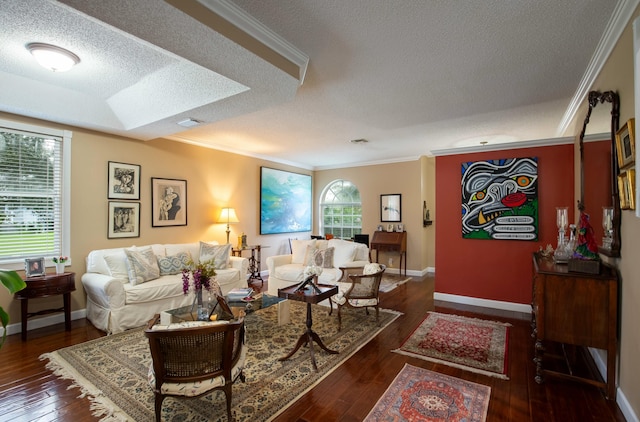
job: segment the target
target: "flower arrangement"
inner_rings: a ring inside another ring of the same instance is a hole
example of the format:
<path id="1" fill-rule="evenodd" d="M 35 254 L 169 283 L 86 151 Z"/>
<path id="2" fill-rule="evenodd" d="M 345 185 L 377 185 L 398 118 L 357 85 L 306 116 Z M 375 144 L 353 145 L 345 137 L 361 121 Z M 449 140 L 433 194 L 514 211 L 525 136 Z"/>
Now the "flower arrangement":
<path id="1" fill-rule="evenodd" d="M 56 257 L 53 257 L 52 260 L 54 263 L 59 264 L 65 263 L 69 258 L 66 256 L 60 256 Z"/>
<path id="2" fill-rule="evenodd" d="M 209 291 L 212 287 L 212 279 L 216 274 L 213 258 L 212 260 L 207 261 L 196 264 L 191 260 L 188 264 L 188 267 L 182 270 L 183 290 L 184 294 L 188 293 L 191 284 L 190 282 L 193 278 L 193 287 L 195 291 L 201 291 L 203 287 Z M 217 285 L 217 284 L 214 280 L 214 284 Z"/>

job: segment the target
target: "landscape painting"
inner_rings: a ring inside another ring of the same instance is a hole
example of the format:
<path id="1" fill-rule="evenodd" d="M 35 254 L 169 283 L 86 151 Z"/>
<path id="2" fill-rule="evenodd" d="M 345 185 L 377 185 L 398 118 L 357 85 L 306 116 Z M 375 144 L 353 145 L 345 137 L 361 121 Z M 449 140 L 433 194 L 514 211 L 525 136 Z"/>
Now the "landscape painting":
<path id="1" fill-rule="evenodd" d="M 312 176 L 264 167 L 261 167 L 260 200 L 260 234 L 273 234 L 310 231 L 312 218 Z"/>

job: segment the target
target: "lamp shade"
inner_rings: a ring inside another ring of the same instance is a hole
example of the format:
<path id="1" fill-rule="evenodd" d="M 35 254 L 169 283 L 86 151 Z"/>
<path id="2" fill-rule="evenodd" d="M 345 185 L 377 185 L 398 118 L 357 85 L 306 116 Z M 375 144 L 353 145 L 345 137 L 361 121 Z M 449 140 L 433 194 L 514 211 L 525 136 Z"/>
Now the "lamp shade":
<path id="1" fill-rule="evenodd" d="M 234 208 L 222 208 L 218 221 L 218 223 L 223 223 L 228 224 L 235 223 L 239 223 L 239 221 Z"/>

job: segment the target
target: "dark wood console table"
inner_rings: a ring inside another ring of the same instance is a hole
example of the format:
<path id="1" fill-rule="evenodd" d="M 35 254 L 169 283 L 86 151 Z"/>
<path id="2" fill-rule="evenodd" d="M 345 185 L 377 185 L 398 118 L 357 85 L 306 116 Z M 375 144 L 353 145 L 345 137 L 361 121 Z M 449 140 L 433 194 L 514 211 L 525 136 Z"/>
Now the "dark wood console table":
<path id="1" fill-rule="evenodd" d="M 370 249 L 376 251 L 376 262 L 378 262 L 379 252 L 382 251 L 392 251 L 400 253 L 400 273 L 402 274 L 403 259 L 404 261 L 404 274 L 406 277 L 406 246 L 407 232 L 395 232 L 375 231 L 372 238 Z"/>
<path id="2" fill-rule="evenodd" d="M 67 332 L 71 330 L 71 312 L 70 300 L 71 292 L 75 290 L 75 273 L 71 272 L 66 272 L 62 274 L 48 274 L 43 276 L 26 278 L 25 281 L 28 287 L 14 294 L 14 298 L 21 301 L 21 337 L 24 342 L 27 338 L 27 319 L 33 316 L 42 315 L 57 312 L 64 312 L 65 318 L 65 328 Z M 63 308 L 49 309 L 31 313 L 28 312 L 28 303 L 29 299 L 42 298 L 57 295 L 63 295 Z"/>
<path id="3" fill-rule="evenodd" d="M 618 306 L 618 277 L 615 268 L 602 264 L 600 274 L 587 274 L 568 271 L 567 265 L 555 264 L 553 260 L 534 253 L 533 258 L 533 276 L 532 327 L 535 340 L 536 383 L 542 383 L 546 375 L 582 381 L 605 389 L 607 398 L 615 401 L 617 344 Z M 543 368 L 546 341 L 607 350 L 607 380 L 604 382 L 578 377 L 573 374 L 548 370 Z"/>
<path id="4" fill-rule="evenodd" d="M 262 286 L 264 285 L 264 281 L 260 273 L 261 269 L 261 248 L 266 248 L 269 246 L 253 245 L 250 245 L 239 248 L 232 248 L 232 255 L 234 256 L 241 257 L 243 250 L 250 250 L 252 255 L 248 258 L 249 260 L 249 266 L 248 270 L 249 272 L 248 283 L 251 283 L 253 281 L 260 281 Z"/>

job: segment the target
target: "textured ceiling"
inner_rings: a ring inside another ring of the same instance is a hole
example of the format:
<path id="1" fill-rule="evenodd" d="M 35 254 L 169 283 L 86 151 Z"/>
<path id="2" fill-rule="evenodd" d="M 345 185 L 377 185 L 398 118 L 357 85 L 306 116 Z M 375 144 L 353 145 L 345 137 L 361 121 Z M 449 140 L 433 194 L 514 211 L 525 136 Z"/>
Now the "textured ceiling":
<path id="1" fill-rule="evenodd" d="M 389 161 L 403 161 L 444 149 L 535 140 L 573 135 L 574 130 L 561 124 L 574 98 L 617 8 L 634 0 L 548 0 L 526 1 L 486 0 L 482 2 L 419 0 L 233 0 L 235 4 L 309 57 L 304 83 L 272 65 L 165 2 L 158 0 L 64 0 L 60 2 L 40 0 L 0 0 L 3 28 L 0 32 L 0 110 L 116 133 L 145 140 L 160 136 L 315 169 Z M 26 42 L 52 42 L 75 51 L 84 61 L 67 74 L 53 74 L 34 67 L 23 47 Z M 209 123 L 180 133 L 174 124 L 188 116 Z M 212 86 L 230 87 L 230 98 L 202 105 L 217 99 Z M 226 3 L 222 0 L 200 0 L 203 4 Z M 369 143 L 353 144 L 347 141 L 364 138 Z"/>

